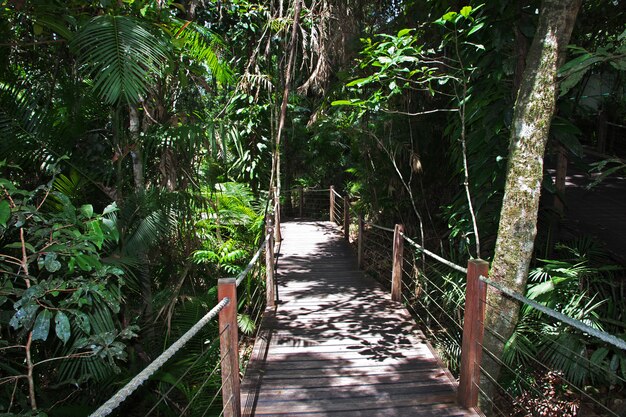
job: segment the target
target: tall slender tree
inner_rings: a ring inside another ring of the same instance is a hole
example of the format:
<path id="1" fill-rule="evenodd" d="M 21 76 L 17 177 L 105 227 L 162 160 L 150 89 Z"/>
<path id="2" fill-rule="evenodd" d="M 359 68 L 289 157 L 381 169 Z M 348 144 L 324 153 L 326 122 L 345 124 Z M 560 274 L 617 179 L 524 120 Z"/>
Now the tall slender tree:
<path id="1" fill-rule="evenodd" d="M 515 105 L 511 134 L 506 182 L 494 258 L 490 274 L 492 279 L 520 293 L 524 293 L 537 230 L 537 221 L 543 171 L 543 160 L 551 122 L 555 108 L 557 89 L 557 71 L 563 59 L 565 49 L 569 41 L 582 0 L 543 0 L 538 26 L 526 60 L 526 65 Z M 513 332 L 518 318 L 520 304 L 491 288 L 488 294 L 485 327 L 491 330 L 485 336 L 485 348 L 499 358 L 502 354 L 505 342 Z M 481 384 L 488 397 L 493 399 L 494 386 L 490 380 L 497 380 L 500 370 L 499 362 L 486 355 L 484 368 L 488 376 L 482 375 Z M 489 404 L 482 404 L 481 408 L 488 409 Z"/>

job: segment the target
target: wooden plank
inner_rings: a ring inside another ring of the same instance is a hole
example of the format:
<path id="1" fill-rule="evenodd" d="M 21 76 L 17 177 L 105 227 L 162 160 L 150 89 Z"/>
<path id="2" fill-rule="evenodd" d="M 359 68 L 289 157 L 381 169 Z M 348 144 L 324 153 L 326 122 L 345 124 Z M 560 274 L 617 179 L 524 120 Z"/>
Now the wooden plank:
<path id="1" fill-rule="evenodd" d="M 351 401 L 348 397 L 341 401 L 291 401 L 268 403 L 258 406 L 255 416 L 268 416 L 301 415 L 305 413 L 316 413 L 313 415 L 336 415 L 345 416 L 349 412 L 361 412 L 357 415 L 397 416 L 441 416 L 468 416 L 475 415 L 457 407 L 451 402 L 440 396 L 432 396 L 421 401 L 417 400 L 404 401 L 382 397 L 366 401 L 361 398 L 356 398 Z"/>
<path id="2" fill-rule="evenodd" d="M 277 259 L 278 302 L 276 309 L 264 315 L 260 339 L 255 346 L 242 386 L 243 416 L 406 416 L 411 415 L 447 417 L 476 415 L 455 405 L 456 384 L 439 364 L 411 316 L 399 302 L 392 301 L 388 293 L 375 281 L 357 269 L 355 257 L 336 225 L 326 222 L 283 222 L 283 241 Z"/>
<path id="3" fill-rule="evenodd" d="M 342 366 L 330 367 L 332 366 L 305 369 L 299 368 L 291 368 L 278 366 L 274 367 L 268 366 L 263 369 L 272 371 L 264 378 L 271 379 L 282 379 L 286 378 L 297 379 L 304 379 L 313 376 L 318 376 L 328 378 L 351 377 L 363 377 L 363 372 L 367 372 L 367 377 L 384 377 L 413 378 L 418 376 L 422 376 L 423 372 L 429 372 L 433 369 L 437 369 L 437 364 L 433 362 L 423 366 L 410 369 L 399 370 L 389 366 L 382 365 L 377 367 L 369 365 L 353 366 L 347 368 Z M 248 383 L 248 387 L 255 385 L 246 379 L 244 382 Z M 293 371 L 297 369 L 298 373 Z"/>

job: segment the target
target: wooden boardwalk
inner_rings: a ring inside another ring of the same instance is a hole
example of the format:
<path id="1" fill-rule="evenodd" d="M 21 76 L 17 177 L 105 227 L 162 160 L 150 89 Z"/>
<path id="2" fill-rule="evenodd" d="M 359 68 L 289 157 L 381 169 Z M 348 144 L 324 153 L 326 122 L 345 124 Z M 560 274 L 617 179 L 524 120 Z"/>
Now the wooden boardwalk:
<path id="1" fill-rule="evenodd" d="M 244 416 L 471 416 L 478 415 L 455 406 L 455 386 L 447 372 L 441 368 L 409 314 L 399 303 L 393 302 L 379 284 L 357 269 L 355 255 L 330 222 L 288 222 L 283 224 L 283 239 L 278 260 L 277 275 L 280 301 L 276 310 L 266 313 L 242 387 L 242 408 Z"/>

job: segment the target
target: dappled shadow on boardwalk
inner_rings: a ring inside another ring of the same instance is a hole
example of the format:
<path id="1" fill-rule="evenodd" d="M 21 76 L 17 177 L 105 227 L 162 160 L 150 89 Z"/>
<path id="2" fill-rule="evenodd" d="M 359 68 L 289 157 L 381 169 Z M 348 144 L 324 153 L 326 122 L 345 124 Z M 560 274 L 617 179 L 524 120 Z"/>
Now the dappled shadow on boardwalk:
<path id="1" fill-rule="evenodd" d="M 466 416 L 471 414 L 454 406 L 454 393 L 443 372 L 434 371 L 434 365 L 429 361 L 402 360 L 374 365 L 352 359 L 343 359 L 331 353 L 301 352 L 282 355 L 269 355 L 265 363 L 264 377 L 253 407 L 255 416 L 301 416 L 305 415 L 364 416 Z"/>
<path id="2" fill-rule="evenodd" d="M 276 310 L 267 312 L 263 323 L 262 342 L 255 350 L 244 384 L 245 415 L 267 416 L 271 415 L 398 416 L 416 415 L 431 416 L 450 416 L 473 415 L 454 405 L 454 386 L 447 372 L 441 369 L 407 311 L 398 303 L 392 302 L 384 290 L 373 280 L 357 270 L 356 261 L 350 249 L 330 223 L 313 223 L 293 222 L 284 225 L 283 242 L 277 272 L 280 302 Z"/>

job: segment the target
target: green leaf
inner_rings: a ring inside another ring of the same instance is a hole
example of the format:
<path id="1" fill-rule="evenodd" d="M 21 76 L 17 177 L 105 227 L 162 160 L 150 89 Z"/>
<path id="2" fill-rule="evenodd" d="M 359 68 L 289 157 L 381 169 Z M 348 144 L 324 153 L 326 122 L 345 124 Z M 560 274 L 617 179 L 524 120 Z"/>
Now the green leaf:
<path id="1" fill-rule="evenodd" d="M 485 48 L 482 44 L 478 44 L 465 41 L 467 42 L 463 42 L 463 44 L 466 44 L 474 47 L 478 50 L 485 50 Z"/>
<path id="2" fill-rule="evenodd" d="M 14 242 L 6 245 L 3 247 L 7 248 L 12 249 L 22 249 L 22 243 L 20 242 Z M 24 242 L 24 247 L 32 253 L 36 252 L 35 248 L 28 242 Z"/>
<path id="3" fill-rule="evenodd" d="M 104 241 L 104 235 L 100 225 L 100 222 L 98 220 L 94 220 L 89 223 L 90 229 L 91 227 L 92 233 L 91 238 L 93 243 L 100 249 L 102 248 L 102 245 Z"/>
<path id="4" fill-rule="evenodd" d="M 9 202 L 7 200 L 4 200 L 0 201 L 0 226 L 6 227 L 7 223 L 10 218 L 11 214 L 11 210 Z"/>
<path id="5" fill-rule="evenodd" d="M 35 301 L 29 301 L 26 305 L 18 309 L 14 316 L 13 316 L 8 324 L 16 330 L 22 327 L 29 329 L 40 306 Z"/>
<path id="6" fill-rule="evenodd" d="M 48 253 L 45 257 L 44 262 L 44 266 L 47 271 L 52 273 L 56 272 L 61 268 L 61 264 L 57 259 L 57 254 L 55 253 Z"/>
<path id="7" fill-rule="evenodd" d="M 413 31 L 413 29 L 405 29 L 407 28 L 400 30 L 397 35 L 397 37 L 402 37 L 407 35 Z"/>
<path id="8" fill-rule="evenodd" d="M 455 19 L 458 14 L 457 12 L 452 11 L 443 15 L 441 19 L 447 22 L 452 21 Z"/>
<path id="9" fill-rule="evenodd" d="M 366 83 L 368 83 L 371 81 L 371 77 L 367 77 L 363 78 L 360 78 L 352 81 L 346 84 L 346 87 L 361 86 Z"/>
<path id="10" fill-rule="evenodd" d="M 100 265 L 98 258 L 92 255 L 79 254 L 74 257 L 76 262 L 81 270 L 89 272 L 95 267 L 99 267 Z"/>
<path id="11" fill-rule="evenodd" d="M 46 309 L 40 312 L 35 321 L 32 331 L 32 340 L 40 340 L 44 341 L 47 340 L 49 333 L 52 314 L 50 310 Z"/>
<path id="12" fill-rule="evenodd" d="M 555 286 L 553 281 L 550 280 L 545 282 L 535 285 L 529 288 L 527 292 L 527 297 L 530 299 L 535 299 L 539 296 L 554 290 Z"/>
<path id="13" fill-rule="evenodd" d="M 609 352 L 607 348 L 602 347 L 598 349 L 591 355 L 590 359 L 591 363 L 595 364 L 596 365 L 601 365 L 604 360 L 607 356 Z"/>
<path id="14" fill-rule="evenodd" d="M 249 335 L 253 333 L 256 327 L 256 326 L 253 320 L 248 315 L 244 314 L 238 314 L 237 317 L 237 322 L 238 326 L 242 333 Z"/>
<path id="15" fill-rule="evenodd" d="M 90 218 L 92 217 L 94 212 L 93 207 L 91 204 L 86 204 L 80 207 L 80 211 L 82 215 L 88 218 Z"/>
<path id="16" fill-rule="evenodd" d="M 91 325 L 88 315 L 80 311 L 76 310 L 72 311 L 76 319 L 76 323 L 81 330 L 86 334 L 89 335 L 91 331 Z"/>
<path id="17" fill-rule="evenodd" d="M 460 13 L 463 17 L 468 18 L 472 11 L 472 7 L 470 6 L 464 6 L 460 11 Z"/>
<path id="18" fill-rule="evenodd" d="M 484 27 L 484 21 L 473 26 L 472 27 L 467 34 L 467 36 L 470 36 L 474 33 L 478 31 Z"/>
<path id="19" fill-rule="evenodd" d="M 586 65 L 590 61 L 594 59 L 594 56 L 590 53 L 587 52 L 569 61 L 562 66 L 559 70 L 559 75 L 563 76 L 568 74 L 568 72 L 578 70 Z"/>
<path id="20" fill-rule="evenodd" d="M 187 56 L 195 61 L 199 61 L 206 65 L 211 72 L 214 78 L 219 82 L 228 84 L 234 81 L 233 71 L 228 64 L 220 58 L 220 54 L 218 53 L 225 43 L 216 33 L 205 27 L 196 23 L 178 19 L 174 19 L 176 36 L 171 42 L 182 49 Z M 180 77 L 184 84 L 188 78 L 186 74 Z"/>
<path id="21" fill-rule="evenodd" d="M 364 103 L 360 100 L 356 99 L 352 99 L 350 100 L 337 100 L 332 102 L 331 105 L 334 106 L 347 105 L 351 106 L 358 105 Z"/>
<path id="22" fill-rule="evenodd" d="M 105 208 L 102 213 L 104 215 L 106 215 L 119 210 L 115 202 L 114 202 L 105 207 Z"/>
<path id="23" fill-rule="evenodd" d="M 61 311 L 57 311 L 55 318 L 55 332 L 58 338 L 62 340 L 64 344 L 68 341 L 71 335 L 71 331 L 69 319 L 65 313 Z"/>

